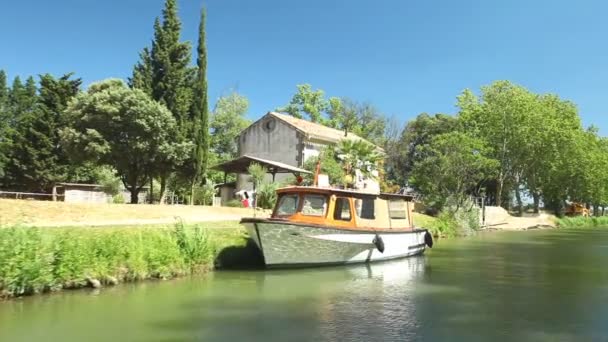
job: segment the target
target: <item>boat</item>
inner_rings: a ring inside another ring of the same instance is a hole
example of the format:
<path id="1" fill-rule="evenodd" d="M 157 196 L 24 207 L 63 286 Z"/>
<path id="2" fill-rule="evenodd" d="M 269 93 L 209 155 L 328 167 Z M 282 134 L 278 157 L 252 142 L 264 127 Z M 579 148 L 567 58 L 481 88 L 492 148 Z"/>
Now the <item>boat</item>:
<path id="1" fill-rule="evenodd" d="M 358 263 L 367 263 L 407 257 L 423 254 L 427 247 L 432 248 L 433 240 L 428 229 L 414 227 L 412 214 L 413 208 L 413 197 L 407 194 L 371 193 L 359 190 L 317 186 L 295 185 L 277 189 L 277 202 L 270 217 L 266 218 L 243 218 L 241 222 L 263 255 L 265 266 L 269 268 L 304 267 Z"/>

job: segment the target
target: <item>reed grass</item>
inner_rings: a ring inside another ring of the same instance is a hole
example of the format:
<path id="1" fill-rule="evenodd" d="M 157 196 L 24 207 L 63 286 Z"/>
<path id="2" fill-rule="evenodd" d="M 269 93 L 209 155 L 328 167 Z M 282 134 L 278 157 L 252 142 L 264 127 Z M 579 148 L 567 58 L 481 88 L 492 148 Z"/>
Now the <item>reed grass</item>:
<path id="1" fill-rule="evenodd" d="M 604 227 L 608 227 L 608 216 L 590 217 L 586 217 L 579 216 L 575 217 L 569 217 L 561 218 L 557 220 L 558 227 L 563 228 L 581 228 Z"/>
<path id="2" fill-rule="evenodd" d="M 97 281 L 104 285 L 148 279 L 166 279 L 205 271 L 213 268 L 214 260 L 220 250 L 228 246 L 246 244 L 246 235 L 242 229 L 206 229 L 197 225 L 187 226 L 181 222 L 172 226 L 161 228 L 56 228 L 46 229 L 14 226 L 0 229 L 0 297 L 13 297 L 88 286 Z"/>

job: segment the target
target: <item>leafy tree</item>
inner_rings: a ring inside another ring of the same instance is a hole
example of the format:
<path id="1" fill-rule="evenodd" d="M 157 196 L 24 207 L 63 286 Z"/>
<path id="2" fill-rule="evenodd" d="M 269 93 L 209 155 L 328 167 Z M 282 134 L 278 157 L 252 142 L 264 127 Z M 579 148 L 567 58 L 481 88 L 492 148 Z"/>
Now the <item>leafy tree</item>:
<path id="1" fill-rule="evenodd" d="M 297 91 L 287 106 L 277 109 L 278 111 L 285 112 L 297 118 L 303 119 L 306 114 L 309 121 L 323 124 L 325 121 L 323 114 L 326 109 L 328 104 L 324 97 L 324 91 L 319 89 L 313 90 L 310 84 L 297 85 Z"/>
<path id="2" fill-rule="evenodd" d="M 524 88 L 514 85 L 507 81 L 497 81 L 489 86 L 483 87 L 481 99 L 477 102 L 470 91 L 465 91 L 458 99 L 458 105 L 461 109 L 459 115 L 465 130 L 474 136 L 486 142 L 491 149 L 493 158 L 500 162 L 496 180 L 497 187 L 496 192 L 496 205 L 501 206 L 504 195 L 508 194 L 509 185 L 518 182 L 523 172 L 524 162 L 521 145 L 529 138 L 528 123 L 529 113 L 535 109 L 536 96 Z"/>
<path id="3" fill-rule="evenodd" d="M 91 171 L 87 165 L 71 165 L 68 157 L 60 145 L 58 130 L 66 125 L 63 113 L 68 103 L 79 91 L 81 79 L 71 79 L 72 73 L 56 78 L 48 74 L 40 75 L 39 90 L 32 76 L 28 78 L 24 87 L 17 78 L 10 93 L 10 117 L 8 121 L 10 126 L 10 138 L 12 145 L 7 156 L 6 174 L 2 183 L 7 187 L 17 190 L 30 191 L 49 191 L 53 184 L 58 181 L 77 181 L 83 179 L 91 179 L 91 175 L 82 175 Z"/>
<path id="4" fill-rule="evenodd" d="M 437 208 L 442 208 L 448 198 L 454 198 L 458 209 L 463 204 L 471 193 L 475 193 L 480 182 L 493 176 L 498 166 L 498 162 L 488 156 L 490 150 L 485 146 L 483 141 L 460 132 L 452 132 L 434 136 L 428 144 L 418 146 L 419 153 L 426 157 L 414 165 L 411 178 L 413 183 L 425 196 L 425 202 Z"/>
<path id="5" fill-rule="evenodd" d="M 356 171 L 360 172 L 367 177 L 373 177 L 373 172 L 377 171 L 378 165 L 382 157 L 376 150 L 377 147 L 363 140 L 342 139 L 338 144 L 336 148 L 336 157 L 340 160 L 346 176 L 350 176 L 353 180 L 353 181 L 346 180 L 346 183 L 353 183 L 356 176 Z"/>
<path id="6" fill-rule="evenodd" d="M 426 113 L 422 113 L 413 120 L 409 121 L 401 133 L 397 143 L 391 148 L 387 150 L 387 171 L 389 178 L 400 184 L 405 184 L 408 180 L 415 165 L 426 158 L 425 151 L 418 147 L 428 144 L 436 136 L 457 130 L 458 126 L 458 122 L 457 118 L 443 114 L 436 114 L 432 116 Z"/>
<path id="7" fill-rule="evenodd" d="M 328 175 L 330 184 L 343 184 L 344 182 L 345 172 L 337 157 L 333 147 L 331 146 L 326 146 L 321 152 L 319 156 L 308 158 L 305 162 L 303 168 L 313 173 L 314 174 L 306 174 L 304 178 L 307 184 L 312 184 L 315 170 L 319 159 L 321 160 L 320 167 L 320 173 Z"/>
<path id="8" fill-rule="evenodd" d="M 134 68 L 133 75 L 128 82 L 132 87 L 140 89 L 151 96 L 155 100 L 166 106 L 175 118 L 177 123 L 177 130 L 172 138 L 179 144 L 194 140 L 195 130 L 191 113 L 193 93 L 193 69 L 189 67 L 191 56 L 189 43 L 179 41 L 180 37 L 181 23 L 178 17 L 176 0 L 166 0 L 162 15 L 162 23 L 157 17 L 154 24 L 154 38 L 151 48 L 144 48 L 140 55 L 140 60 Z M 160 160 L 154 169 L 156 173 L 150 176 L 160 176 L 160 182 L 161 203 L 163 204 L 168 176 L 183 165 L 176 164 L 174 160 Z M 192 167 L 186 166 L 184 170 L 192 170 Z"/>
<path id="9" fill-rule="evenodd" d="M 236 157 L 238 146 L 237 139 L 239 135 L 245 128 L 249 126 L 250 122 L 244 117 L 248 109 L 249 103 L 247 98 L 235 92 L 233 92 L 228 95 L 219 98 L 215 106 L 211 120 L 212 139 L 211 150 L 218 156 L 220 160 L 228 160 Z"/>
<path id="10" fill-rule="evenodd" d="M 177 164 L 191 152 L 192 144 L 174 142 L 173 138 L 177 132 L 176 120 L 164 106 L 151 99 L 140 89 L 128 89 L 121 80 L 111 79 L 90 85 L 86 93 L 79 94 L 69 106 L 66 111 L 70 126 L 61 130 L 62 142 L 75 159 L 93 161 L 99 165 L 108 165 L 115 168 L 124 185 L 131 193 L 131 203 L 137 203 L 139 193 L 147 181 L 151 170 L 153 171 L 159 160 L 172 160 Z"/>

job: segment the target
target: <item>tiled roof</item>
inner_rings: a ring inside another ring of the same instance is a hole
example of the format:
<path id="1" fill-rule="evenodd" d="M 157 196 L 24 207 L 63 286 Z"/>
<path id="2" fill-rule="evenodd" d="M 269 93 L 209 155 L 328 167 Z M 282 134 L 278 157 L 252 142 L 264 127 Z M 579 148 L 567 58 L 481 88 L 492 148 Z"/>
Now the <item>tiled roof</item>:
<path id="1" fill-rule="evenodd" d="M 273 112 L 270 112 L 266 115 L 271 115 L 292 126 L 304 133 L 310 138 L 332 143 L 336 143 L 343 139 L 362 140 L 366 140 L 350 132 L 346 137 L 344 131 L 332 128 L 305 120 L 296 118 L 290 115 Z"/>

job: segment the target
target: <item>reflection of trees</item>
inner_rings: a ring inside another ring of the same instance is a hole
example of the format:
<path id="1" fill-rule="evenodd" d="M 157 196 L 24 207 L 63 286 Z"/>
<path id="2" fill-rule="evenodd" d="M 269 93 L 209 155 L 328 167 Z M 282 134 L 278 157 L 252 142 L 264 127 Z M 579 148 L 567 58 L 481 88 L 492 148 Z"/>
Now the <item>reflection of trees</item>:
<path id="1" fill-rule="evenodd" d="M 594 303 L 608 280 L 602 270 L 608 251 L 604 251 L 591 232 L 534 232 L 498 235 L 486 239 L 472 240 L 439 249 L 429 259 L 433 272 L 425 274 L 424 284 L 419 287 L 433 287 L 438 290 L 419 297 L 417 303 L 424 331 L 433 339 L 439 340 L 456 336 L 484 340 L 500 336 L 524 340 L 538 338 L 541 331 L 544 337 L 563 337 L 573 333 L 591 337 L 597 327 L 589 326 L 589 322 L 605 315 L 603 309 Z M 437 326 L 437 320 L 443 322 Z"/>

